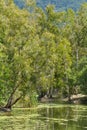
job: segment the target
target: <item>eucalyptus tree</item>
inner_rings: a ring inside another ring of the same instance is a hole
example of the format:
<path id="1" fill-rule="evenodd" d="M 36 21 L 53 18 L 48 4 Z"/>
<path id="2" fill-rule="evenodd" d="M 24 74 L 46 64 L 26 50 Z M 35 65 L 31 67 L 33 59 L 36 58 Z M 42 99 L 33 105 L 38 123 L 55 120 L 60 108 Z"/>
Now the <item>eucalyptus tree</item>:
<path id="1" fill-rule="evenodd" d="M 32 67 L 31 65 L 32 61 L 32 57 L 30 57 L 27 53 L 27 49 L 33 49 L 29 46 L 32 46 L 32 42 L 35 41 L 36 37 L 36 31 L 35 27 L 36 25 L 34 20 L 32 20 L 31 14 L 26 10 L 25 9 L 21 10 L 17 7 L 15 5 L 11 0 L 6 1 L 2 0 L 0 4 L 0 10 L 1 8 L 0 15 L 0 44 L 1 48 L 0 53 L 0 63 L 2 67 L 1 68 L 1 73 L 0 77 L 1 77 L 0 83 L 1 87 L 1 93 L 6 104 L 7 101 L 6 108 L 11 108 L 11 106 L 15 104 L 24 94 L 25 96 L 25 90 L 29 88 L 29 83 L 30 75 L 32 71 Z M 14 96 L 14 95 L 16 91 L 16 96 Z"/>
<path id="2" fill-rule="evenodd" d="M 78 80 L 78 76 L 81 71 L 81 69 L 79 69 L 79 65 L 80 65 L 82 60 L 80 59 L 85 59 L 87 51 L 87 43 L 86 41 L 87 37 L 86 39 L 87 32 L 86 34 L 87 26 L 87 4 L 83 4 L 80 8 L 78 12 L 74 12 L 73 10 L 69 9 L 65 12 L 65 16 L 63 20 L 63 26 L 61 26 L 61 32 L 62 36 L 67 38 L 69 41 L 71 45 L 72 55 L 71 54 L 72 58 L 71 74 L 70 77 L 70 86 L 72 86 L 72 89 L 69 90 L 72 90 L 72 93 L 79 93 L 79 88 L 80 90 L 79 86 L 81 86 L 77 83 L 79 82 Z M 84 70 L 84 67 L 83 68 Z"/>
<path id="3" fill-rule="evenodd" d="M 66 81 L 64 80 L 65 74 L 68 79 L 69 77 L 70 69 L 72 60 L 70 54 L 71 56 L 71 46 L 68 39 L 68 35 L 71 33 L 69 32 L 71 28 L 69 27 L 70 28 L 68 32 L 68 26 L 71 21 L 70 21 L 71 19 L 69 18 L 65 19 L 66 15 L 66 13 L 65 11 L 61 12 L 55 12 L 54 7 L 55 6 L 47 6 L 45 11 L 41 10 L 42 9 L 37 10 L 37 14 L 38 26 L 38 33 L 41 39 L 42 39 L 43 35 L 44 36 L 47 38 L 43 38 L 44 44 L 44 45 L 49 47 L 51 51 L 52 51 L 51 48 L 54 48 L 54 52 L 50 52 L 47 49 L 48 52 L 46 52 L 44 53 L 48 56 L 45 56 L 47 62 L 49 58 L 50 63 L 49 61 L 50 64 L 47 64 L 50 69 L 51 63 L 53 66 L 50 71 L 50 73 L 53 69 L 53 81 L 51 78 L 51 82 L 53 82 L 53 88 L 58 87 L 59 90 L 62 90 L 62 94 L 65 89 L 67 85 Z M 49 54 L 53 55 L 53 58 L 52 60 L 51 58 L 50 60 Z M 74 15 L 73 11 L 71 11 L 72 15 Z M 69 22 L 65 21 L 68 20 L 69 20 Z M 54 63 L 53 63 L 53 59 L 55 60 L 54 61 Z M 65 26 L 66 23 L 66 28 Z M 49 46 L 48 45 L 49 42 Z M 51 38 L 52 37 L 54 38 Z M 46 68 L 45 69 L 46 71 Z"/>
<path id="4" fill-rule="evenodd" d="M 78 82 L 78 77 L 79 73 L 81 74 L 80 72 L 86 67 L 80 68 L 79 65 L 83 63 L 81 63 L 83 58 L 84 59 L 85 59 L 87 51 L 87 5 L 86 3 L 82 5 L 79 10 L 75 15 L 74 24 L 72 26 L 73 29 L 70 37 L 70 42 L 72 43 L 72 47 L 73 61 L 73 66 L 72 66 L 74 73 L 74 78 L 73 76 L 75 83 L 74 81 L 75 85 L 74 83 L 75 86 L 79 86 L 78 84 L 79 80 Z M 80 77 L 79 81 L 81 79 Z"/>
<path id="5" fill-rule="evenodd" d="M 87 94 L 87 55 L 83 57 L 80 61 L 78 67 L 79 71 L 78 76 L 78 83 L 80 86 L 80 90 L 81 88 L 80 92 L 84 94 Z"/>

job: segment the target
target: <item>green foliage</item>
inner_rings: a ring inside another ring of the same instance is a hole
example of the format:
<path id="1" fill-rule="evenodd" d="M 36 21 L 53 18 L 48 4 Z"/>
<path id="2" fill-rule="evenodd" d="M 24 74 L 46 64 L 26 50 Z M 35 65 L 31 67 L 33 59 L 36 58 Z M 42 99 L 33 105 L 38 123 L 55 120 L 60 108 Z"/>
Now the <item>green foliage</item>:
<path id="1" fill-rule="evenodd" d="M 84 57 L 80 60 L 79 65 L 79 71 L 78 75 L 79 83 L 81 88 L 81 92 L 85 93 L 86 95 L 87 93 L 87 88 L 86 90 L 87 86 L 87 56 L 85 57 Z"/>
<path id="2" fill-rule="evenodd" d="M 37 101 L 36 95 L 42 91 L 47 92 L 55 89 L 56 88 L 61 91 L 61 95 L 65 94 L 69 96 L 74 93 L 74 90 L 79 84 L 81 92 L 86 92 L 85 90 L 87 86 L 87 67 L 86 63 L 87 49 L 87 40 L 86 35 L 87 29 L 87 4 L 82 5 L 80 9 L 77 13 L 70 9 L 66 11 L 60 12 L 55 12 L 54 6 L 47 6 L 45 13 L 42 9 L 36 8 L 36 6 L 32 4 L 32 11 L 28 9 L 31 5 L 25 4 L 27 5 L 24 9 L 20 9 L 10 0 L 7 1 L 1 0 L 0 7 L 0 64 L 0 104 L 3 104 L 7 102 L 9 97 L 15 89 L 13 100 L 20 96 L 26 100 L 26 98 L 30 100 L 30 106 L 35 105 Z"/>

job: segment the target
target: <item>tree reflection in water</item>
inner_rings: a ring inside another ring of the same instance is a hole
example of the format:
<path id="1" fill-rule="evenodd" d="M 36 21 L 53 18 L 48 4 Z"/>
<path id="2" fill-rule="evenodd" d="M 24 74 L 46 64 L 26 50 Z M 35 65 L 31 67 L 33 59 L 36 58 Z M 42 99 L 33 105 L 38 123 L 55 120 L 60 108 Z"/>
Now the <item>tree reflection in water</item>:
<path id="1" fill-rule="evenodd" d="M 87 128 L 87 106 L 83 106 L 63 105 L 58 105 L 52 104 L 50 105 L 43 105 L 39 107 L 36 109 L 12 109 L 14 110 L 10 113 L 0 113 L 0 130 L 86 130 Z"/>

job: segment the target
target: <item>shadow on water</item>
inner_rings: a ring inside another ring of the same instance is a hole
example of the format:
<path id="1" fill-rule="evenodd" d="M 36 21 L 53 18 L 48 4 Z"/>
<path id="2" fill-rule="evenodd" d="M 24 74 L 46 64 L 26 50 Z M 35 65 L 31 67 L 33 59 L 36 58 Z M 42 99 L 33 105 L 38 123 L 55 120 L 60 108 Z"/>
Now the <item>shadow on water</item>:
<path id="1" fill-rule="evenodd" d="M 87 106 L 75 105 L 64 105 L 50 104 L 46 105 L 47 104 L 43 105 L 39 105 L 39 107 L 35 109 L 28 109 L 18 108 L 14 108 L 12 112 L 8 113 L 0 113 L 0 130 L 86 130 L 87 128 Z"/>

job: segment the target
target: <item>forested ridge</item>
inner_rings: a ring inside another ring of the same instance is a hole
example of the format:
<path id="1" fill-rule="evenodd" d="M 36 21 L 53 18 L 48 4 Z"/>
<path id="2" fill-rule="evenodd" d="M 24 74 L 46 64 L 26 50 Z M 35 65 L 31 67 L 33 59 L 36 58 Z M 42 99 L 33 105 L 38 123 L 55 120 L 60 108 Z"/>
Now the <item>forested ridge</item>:
<path id="1" fill-rule="evenodd" d="M 56 5 L 55 6 L 55 10 L 57 11 L 68 10 L 66 9 L 71 8 L 75 11 L 77 11 L 81 5 L 83 3 L 87 2 L 87 0 L 36 0 L 36 2 L 37 6 L 43 8 L 41 9 L 45 9 L 48 4 Z M 23 8 L 24 4 L 24 0 L 14 0 L 15 3 L 21 8 Z"/>
<path id="2" fill-rule="evenodd" d="M 68 10 L 66 9 L 71 8 L 75 11 L 78 10 L 81 4 L 85 2 L 87 2 L 87 0 L 37 0 L 37 4 L 38 6 L 43 8 L 44 9 L 48 4 L 52 4 L 55 5 L 57 11 Z"/>
<path id="3" fill-rule="evenodd" d="M 37 100 L 45 96 L 45 94 L 48 98 L 52 98 L 54 93 L 59 97 L 64 97 L 62 98 L 68 97 L 69 101 L 72 94 L 87 94 L 87 3 L 83 4 L 78 11 L 79 12 L 75 12 L 71 8 L 66 11 L 59 12 L 55 12 L 54 6 L 47 6 L 45 10 L 38 8 L 35 4 L 28 1 L 23 9 L 17 7 L 12 0 L 5 1 L 1 0 L 0 5 L 0 106 L 4 106 L 4 108 L 10 108 L 21 99 L 19 103 L 24 105 L 24 107 L 29 107 L 36 104 Z"/>

